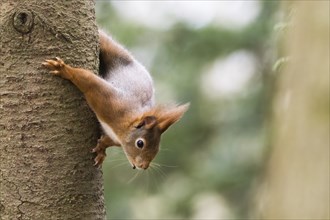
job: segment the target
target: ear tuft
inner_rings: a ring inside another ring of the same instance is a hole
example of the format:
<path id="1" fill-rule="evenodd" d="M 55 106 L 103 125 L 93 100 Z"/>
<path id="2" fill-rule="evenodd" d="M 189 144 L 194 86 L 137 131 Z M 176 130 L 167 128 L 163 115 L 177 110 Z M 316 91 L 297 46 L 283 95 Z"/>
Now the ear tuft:
<path id="1" fill-rule="evenodd" d="M 159 126 L 161 133 L 165 132 L 170 126 L 179 120 L 188 109 L 190 104 L 188 103 L 183 105 L 173 107 L 168 109 L 162 110 L 162 115 L 161 113 L 158 119 L 159 125 Z"/>

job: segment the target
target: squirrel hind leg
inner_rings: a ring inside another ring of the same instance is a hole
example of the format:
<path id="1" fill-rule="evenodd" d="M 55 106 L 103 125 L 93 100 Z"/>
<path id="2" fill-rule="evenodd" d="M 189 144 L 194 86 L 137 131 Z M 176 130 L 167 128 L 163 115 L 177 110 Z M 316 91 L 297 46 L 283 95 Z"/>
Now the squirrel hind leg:
<path id="1" fill-rule="evenodd" d="M 111 69 L 116 67 L 117 66 L 124 66 L 128 65 L 134 61 L 133 57 L 132 56 L 125 48 L 115 41 L 113 40 L 111 36 L 107 35 L 104 31 L 100 30 L 99 29 L 99 34 L 100 52 L 99 56 L 100 62 L 99 71 L 100 75 L 104 78 Z"/>

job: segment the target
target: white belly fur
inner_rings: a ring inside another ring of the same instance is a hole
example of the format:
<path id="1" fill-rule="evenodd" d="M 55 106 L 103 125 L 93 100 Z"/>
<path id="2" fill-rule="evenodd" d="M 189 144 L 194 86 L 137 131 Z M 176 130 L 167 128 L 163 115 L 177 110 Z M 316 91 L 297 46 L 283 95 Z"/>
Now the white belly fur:
<path id="1" fill-rule="evenodd" d="M 99 121 L 103 129 L 106 134 L 107 135 L 115 142 L 122 144 L 120 140 L 111 127 L 105 123 L 100 120 Z"/>

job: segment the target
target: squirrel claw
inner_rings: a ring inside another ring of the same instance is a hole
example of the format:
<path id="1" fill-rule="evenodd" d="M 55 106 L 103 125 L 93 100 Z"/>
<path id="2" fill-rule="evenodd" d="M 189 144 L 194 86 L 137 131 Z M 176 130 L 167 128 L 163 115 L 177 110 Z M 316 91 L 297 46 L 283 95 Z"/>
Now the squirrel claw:
<path id="1" fill-rule="evenodd" d="M 104 153 L 98 153 L 98 154 L 94 160 L 95 161 L 94 166 L 101 166 L 106 156 Z"/>
<path id="2" fill-rule="evenodd" d="M 51 74 L 58 75 L 60 72 L 56 70 L 52 70 L 54 71 L 50 71 Z"/>
<path id="3" fill-rule="evenodd" d="M 90 150 L 92 151 L 90 152 L 94 153 L 98 151 L 97 147 L 96 147 Z"/>
<path id="4" fill-rule="evenodd" d="M 57 58 L 54 58 L 57 60 L 50 60 L 48 59 L 44 61 L 47 61 L 42 63 L 45 64 L 46 67 L 53 69 L 62 67 L 64 64 L 64 63 L 61 59 Z"/>
<path id="5" fill-rule="evenodd" d="M 55 60 L 47 59 L 43 62 L 42 61 L 42 66 L 43 66 L 51 70 L 60 70 L 64 65 L 64 61 L 57 57 L 56 56 Z"/>
<path id="6" fill-rule="evenodd" d="M 61 66 L 64 65 L 64 61 L 58 57 L 55 57 L 55 59 Z"/>

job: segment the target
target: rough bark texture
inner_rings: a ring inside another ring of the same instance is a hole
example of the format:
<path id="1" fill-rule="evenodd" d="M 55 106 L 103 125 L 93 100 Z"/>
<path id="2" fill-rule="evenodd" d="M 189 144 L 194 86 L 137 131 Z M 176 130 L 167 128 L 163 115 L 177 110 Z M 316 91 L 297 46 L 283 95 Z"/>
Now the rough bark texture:
<path id="1" fill-rule="evenodd" d="M 279 76 L 277 91 L 274 104 L 274 113 L 273 124 L 274 132 L 272 136 L 273 151 L 271 155 L 263 194 L 261 202 L 262 219 L 329 219 L 330 196 L 329 191 L 329 166 L 329 47 L 329 1 L 296 1 L 291 3 L 294 10 L 292 24 L 289 28 L 284 46 L 291 59 L 284 70 Z"/>
<path id="2" fill-rule="evenodd" d="M 70 82 L 50 74 L 41 65 L 42 60 L 57 56 L 74 66 L 79 66 L 96 71 L 98 64 L 98 36 L 95 21 L 94 2 L 89 0 L 66 1 L 28 0 L 24 1 L 0 0 L 0 42 L 1 46 L 0 73 L 0 131 L 0 220 L 13 219 L 104 219 L 105 216 L 101 170 L 93 167 L 93 155 L 89 152 L 96 143 L 98 130 L 97 122 L 87 105 L 82 95 Z"/>

